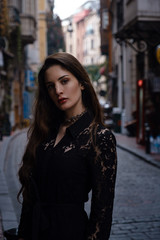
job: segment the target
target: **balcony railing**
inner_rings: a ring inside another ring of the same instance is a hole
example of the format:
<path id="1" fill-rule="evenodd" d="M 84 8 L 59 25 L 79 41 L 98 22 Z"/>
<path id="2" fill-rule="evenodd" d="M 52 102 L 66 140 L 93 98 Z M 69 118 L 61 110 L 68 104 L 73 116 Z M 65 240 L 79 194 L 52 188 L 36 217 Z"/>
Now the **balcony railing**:
<path id="1" fill-rule="evenodd" d="M 24 45 L 31 43 L 33 43 L 35 41 L 36 37 L 36 21 L 34 17 L 30 15 L 22 14 L 20 15 L 21 25 L 21 30 L 22 40 Z"/>
<path id="2" fill-rule="evenodd" d="M 12 6 L 8 6 L 9 21 L 9 26 L 12 28 L 20 24 L 20 19 L 19 12 L 17 8 Z"/>

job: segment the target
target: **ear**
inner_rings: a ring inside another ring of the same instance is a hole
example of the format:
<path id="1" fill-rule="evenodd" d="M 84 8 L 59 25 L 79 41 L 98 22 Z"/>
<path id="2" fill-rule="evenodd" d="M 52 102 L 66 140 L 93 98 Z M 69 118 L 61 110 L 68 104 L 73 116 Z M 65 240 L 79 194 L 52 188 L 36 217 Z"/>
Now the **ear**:
<path id="1" fill-rule="evenodd" d="M 85 89 L 83 85 L 81 83 L 81 90 L 84 90 Z"/>

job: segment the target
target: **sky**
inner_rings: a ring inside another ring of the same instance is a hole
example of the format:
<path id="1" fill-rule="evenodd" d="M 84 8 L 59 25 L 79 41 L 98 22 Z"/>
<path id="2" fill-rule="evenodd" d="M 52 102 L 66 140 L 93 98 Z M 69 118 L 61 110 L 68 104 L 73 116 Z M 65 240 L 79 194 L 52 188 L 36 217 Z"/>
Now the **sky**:
<path id="1" fill-rule="evenodd" d="M 62 20 L 68 17 L 74 13 L 75 13 L 78 8 L 79 7 L 84 3 L 88 1 L 86 0 L 55 0 L 54 5 L 54 13 L 58 15 L 61 19 Z"/>

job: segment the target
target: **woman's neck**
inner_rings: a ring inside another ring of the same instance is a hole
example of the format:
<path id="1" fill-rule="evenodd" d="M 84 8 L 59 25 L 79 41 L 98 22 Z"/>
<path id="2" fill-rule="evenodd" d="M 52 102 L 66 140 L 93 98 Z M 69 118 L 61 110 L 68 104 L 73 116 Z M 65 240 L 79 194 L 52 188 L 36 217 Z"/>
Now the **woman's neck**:
<path id="1" fill-rule="evenodd" d="M 69 111 L 65 113 L 65 120 L 69 119 L 78 115 L 79 115 L 87 109 L 84 107 L 80 108 L 82 109 L 78 109 L 78 111 Z"/>
<path id="2" fill-rule="evenodd" d="M 66 125 L 70 125 L 77 121 L 82 115 L 84 115 L 87 110 L 84 108 L 80 113 L 76 114 L 75 114 L 69 118 L 66 118 L 64 122 L 63 121 L 63 125 L 68 126 Z"/>

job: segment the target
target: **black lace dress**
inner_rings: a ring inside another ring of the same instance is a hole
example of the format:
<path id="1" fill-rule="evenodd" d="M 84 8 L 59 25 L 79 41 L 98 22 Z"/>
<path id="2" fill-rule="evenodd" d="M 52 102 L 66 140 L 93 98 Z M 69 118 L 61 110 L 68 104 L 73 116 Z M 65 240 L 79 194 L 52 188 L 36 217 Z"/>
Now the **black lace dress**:
<path id="1" fill-rule="evenodd" d="M 97 126 L 96 131 L 92 129 L 91 124 L 92 120 L 92 116 L 87 112 L 79 119 L 67 129 L 65 135 L 58 144 L 54 147 L 57 131 L 37 148 L 36 166 L 31 179 L 31 184 L 35 195 L 33 204 L 27 204 L 23 203 L 21 218 L 19 228 L 19 236 L 27 240 L 105 240 L 109 239 L 112 220 L 112 212 L 113 208 L 114 192 L 116 173 L 116 142 L 113 134 L 107 129 L 100 125 Z M 88 199 L 88 193 L 92 190 L 91 210 L 89 220 L 84 209 L 84 204 Z"/>

